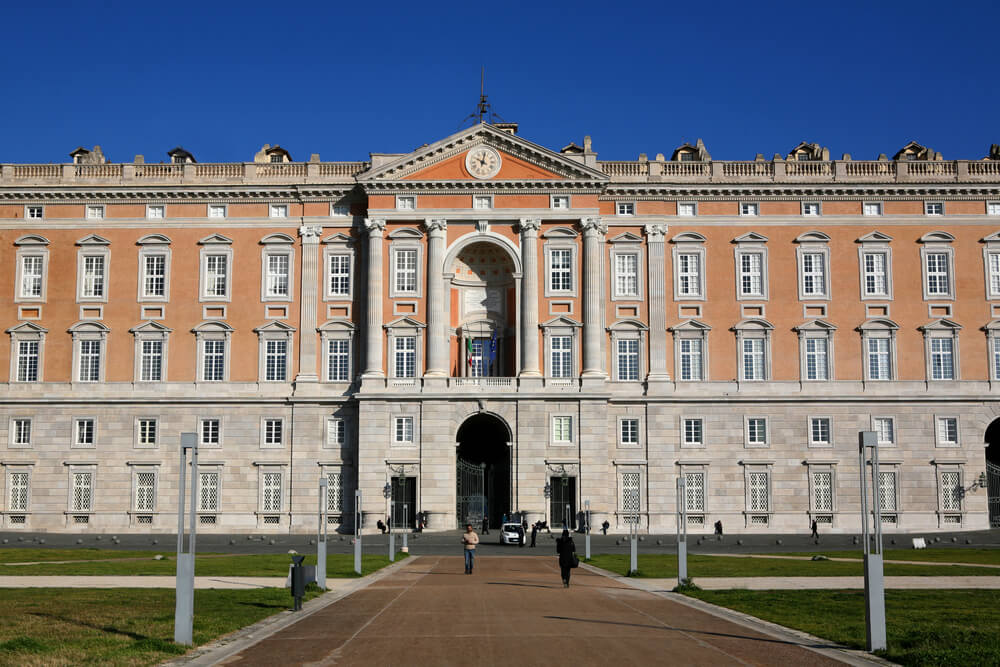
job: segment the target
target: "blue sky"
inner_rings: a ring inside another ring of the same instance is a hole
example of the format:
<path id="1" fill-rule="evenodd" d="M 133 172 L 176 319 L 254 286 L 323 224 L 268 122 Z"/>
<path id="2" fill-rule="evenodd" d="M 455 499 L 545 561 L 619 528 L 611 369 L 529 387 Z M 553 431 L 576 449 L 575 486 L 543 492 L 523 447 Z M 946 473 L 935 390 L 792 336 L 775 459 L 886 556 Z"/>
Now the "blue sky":
<path id="1" fill-rule="evenodd" d="M 203 162 L 249 160 L 262 143 L 282 144 L 300 161 L 317 151 L 324 160 L 363 160 L 372 152 L 404 152 L 454 133 L 478 101 L 480 65 L 486 65 L 488 98 L 505 119 L 520 122 L 523 137 L 555 150 L 590 133 L 601 159 L 635 159 L 639 153 L 668 153 L 680 143 L 702 137 L 715 159 L 743 159 L 786 152 L 803 139 L 829 147 L 835 158 L 848 151 L 856 159 L 872 159 L 915 139 L 951 158 L 981 158 L 1000 139 L 995 26 L 1000 11 L 989 2 L 757 2 L 640 2 L 366 3 L 178 2 L 7 3 L 0 70 L 6 100 L 0 105 L 0 162 L 63 162 L 72 148 L 100 144 L 112 161 L 130 161 L 136 153 L 155 163 L 180 144 Z"/>

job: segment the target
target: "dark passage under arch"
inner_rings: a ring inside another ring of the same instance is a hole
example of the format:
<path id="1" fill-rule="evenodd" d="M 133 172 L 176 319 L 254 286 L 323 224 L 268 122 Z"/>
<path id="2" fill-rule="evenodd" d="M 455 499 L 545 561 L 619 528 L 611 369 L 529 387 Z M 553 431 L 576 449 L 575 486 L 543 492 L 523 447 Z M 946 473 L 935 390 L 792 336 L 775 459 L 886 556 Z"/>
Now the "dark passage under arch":
<path id="1" fill-rule="evenodd" d="M 996 419 L 988 427 L 984 437 L 986 445 L 985 451 L 989 518 L 991 527 L 1000 527 L 1000 419 Z"/>
<path id="2" fill-rule="evenodd" d="M 480 525 L 474 525 L 477 530 L 481 529 L 482 513 L 487 517 L 491 528 L 499 527 L 503 515 L 511 515 L 511 455 L 509 445 L 510 435 L 507 425 L 499 418 L 486 412 L 469 417 L 460 427 L 456 436 L 458 465 L 456 470 L 460 505 L 457 509 L 459 525 L 466 521 L 478 521 Z M 468 472 L 470 464 L 482 470 L 482 494 L 484 502 L 482 512 L 461 505 L 461 498 L 468 495 L 468 489 L 462 489 L 463 479 L 463 466 Z"/>

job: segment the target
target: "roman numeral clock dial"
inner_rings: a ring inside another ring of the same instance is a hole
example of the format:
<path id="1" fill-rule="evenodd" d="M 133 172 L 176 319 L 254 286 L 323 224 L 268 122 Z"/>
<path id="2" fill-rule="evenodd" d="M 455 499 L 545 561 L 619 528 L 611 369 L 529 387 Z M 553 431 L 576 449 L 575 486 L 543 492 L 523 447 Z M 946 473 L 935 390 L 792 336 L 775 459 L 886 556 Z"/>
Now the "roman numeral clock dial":
<path id="1" fill-rule="evenodd" d="M 501 158 L 499 153 L 495 150 L 486 146 L 471 149 L 466 156 L 466 167 L 469 173 L 474 177 L 480 179 L 486 179 L 495 176 L 499 171 L 501 164 Z"/>

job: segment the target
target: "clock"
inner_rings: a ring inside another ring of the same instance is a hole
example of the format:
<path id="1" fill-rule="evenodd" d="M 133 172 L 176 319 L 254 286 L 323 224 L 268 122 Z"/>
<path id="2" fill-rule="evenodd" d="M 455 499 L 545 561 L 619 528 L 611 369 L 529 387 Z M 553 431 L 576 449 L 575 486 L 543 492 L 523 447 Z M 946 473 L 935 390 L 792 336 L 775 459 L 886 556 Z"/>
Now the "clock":
<path id="1" fill-rule="evenodd" d="M 485 179 L 493 177 L 499 172 L 501 164 L 501 156 L 497 151 L 487 146 L 480 146 L 470 150 L 466 155 L 466 167 L 469 173 L 474 177 L 480 179 Z"/>

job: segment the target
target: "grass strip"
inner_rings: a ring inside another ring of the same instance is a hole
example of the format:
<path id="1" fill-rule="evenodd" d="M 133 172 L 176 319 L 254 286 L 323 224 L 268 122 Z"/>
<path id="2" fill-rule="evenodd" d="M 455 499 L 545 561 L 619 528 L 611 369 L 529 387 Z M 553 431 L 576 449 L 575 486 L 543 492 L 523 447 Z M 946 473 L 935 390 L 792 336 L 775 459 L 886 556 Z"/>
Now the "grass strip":
<path id="1" fill-rule="evenodd" d="M 863 564 L 859 562 L 817 561 L 768 558 L 736 558 L 721 556 L 706 556 L 688 554 L 688 574 L 696 580 L 700 577 L 804 577 L 827 576 L 863 576 Z M 997 575 L 995 571 L 985 568 L 943 565 L 935 566 L 885 563 L 883 571 L 886 576 L 984 576 Z M 645 578 L 674 578 L 677 574 L 677 559 L 675 554 L 640 554 L 638 560 L 638 576 Z M 630 554 L 594 554 L 589 563 L 595 566 L 624 576 L 628 574 Z"/>
<path id="2" fill-rule="evenodd" d="M 59 561 L 76 561 L 122 559 L 152 557 L 157 554 L 166 554 L 173 553 L 169 550 L 132 551 L 124 550 L 116 550 L 82 547 L 69 549 L 9 548 L 0 549 L 0 564 L 9 563 Z"/>
<path id="3" fill-rule="evenodd" d="M 905 549 L 884 549 L 884 556 L 885 560 L 894 560 L 918 562 L 955 563 L 962 563 L 1000 566 L 1000 549 L 960 548 L 930 548 L 921 550 Z M 859 550 L 835 551 L 821 551 L 818 546 L 818 551 L 808 552 L 788 552 L 752 554 L 756 556 L 812 556 L 820 553 L 829 557 L 862 559 L 863 553 Z"/>
<path id="4" fill-rule="evenodd" d="M 878 655 L 903 665 L 1000 665 L 1000 616 L 996 612 L 996 592 L 987 590 L 885 590 L 888 649 Z M 827 639 L 852 648 L 865 649 L 864 591 L 811 590 L 807 591 L 710 591 L 685 591 L 690 596 Z"/>

